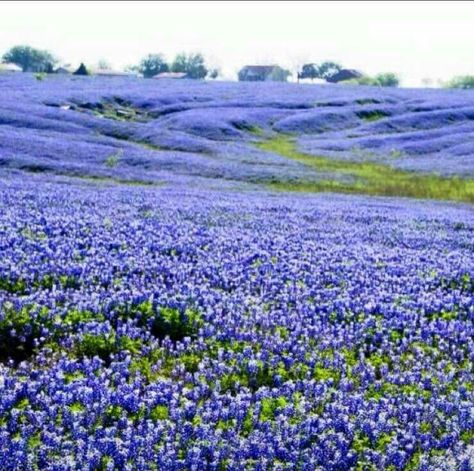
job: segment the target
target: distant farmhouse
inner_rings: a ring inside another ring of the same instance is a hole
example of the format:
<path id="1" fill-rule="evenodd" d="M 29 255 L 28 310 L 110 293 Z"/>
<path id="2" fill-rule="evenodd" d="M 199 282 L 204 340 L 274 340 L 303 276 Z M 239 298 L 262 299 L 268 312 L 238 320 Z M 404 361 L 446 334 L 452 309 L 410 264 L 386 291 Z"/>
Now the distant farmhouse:
<path id="1" fill-rule="evenodd" d="M 334 83 L 336 83 L 348 80 L 361 78 L 363 75 L 362 73 L 354 69 L 341 69 L 341 70 L 327 78 L 327 82 Z"/>
<path id="2" fill-rule="evenodd" d="M 287 79 L 290 74 L 290 72 L 284 69 L 277 65 L 270 65 L 266 66 L 262 65 L 246 65 L 239 71 L 238 76 L 239 81 L 287 81 Z"/>
<path id="3" fill-rule="evenodd" d="M 22 72 L 22 68 L 12 63 L 0 63 L 0 73 L 11 73 Z"/>
<path id="4" fill-rule="evenodd" d="M 63 75 L 72 74 L 74 71 L 75 70 L 70 67 L 72 66 L 66 65 L 65 65 L 57 67 L 54 71 L 54 73 Z"/>
<path id="5" fill-rule="evenodd" d="M 137 75 L 136 73 L 130 72 L 119 71 L 107 69 L 99 69 L 91 71 L 92 75 L 94 75 L 104 77 L 136 77 Z"/>
<path id="6" fill-rule="evenodd" d="M 188 78 L 188 74 L 184 72 L 164 72 L 156 75 L 151 78 L 156 79 L 184 79 Z"/>

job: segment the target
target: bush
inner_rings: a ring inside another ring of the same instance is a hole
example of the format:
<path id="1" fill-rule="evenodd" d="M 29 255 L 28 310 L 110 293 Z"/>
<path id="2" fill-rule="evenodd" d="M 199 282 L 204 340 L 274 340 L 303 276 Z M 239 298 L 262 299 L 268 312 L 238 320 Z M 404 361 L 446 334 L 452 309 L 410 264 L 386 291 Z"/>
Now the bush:
<path id="1" fill-rule="evenodd" d="M 51 327 L 51 323 L 49 318 L 47 309 L 32 305 L 24 306 L 17 309 L 10 303 L 5 303 L 3 307 L 3 316 L 0 320 L 0 362 L 10 358 L 17 362 L 27 359 L 32 355 L 37 342 L 42 336 L 44 330 Z"/>
<path id="2" fill-rule="evenodd" d="M 380 86 L 380 84 L 375 78 L 367 76 L 362 76 L 364 77 L 356 78 L 340 82 L 341 84 L 354 85 L 378 86 Z"/>
<path id="3" fill-rule="evenodd" d="M 399 85 L 399 80 L 398 76 L 394 73 L 390 72 L 386 73 L 381 73 L 376 75 L 375 78 L 379 85 L 383 87 L 398 87 Z"/>
<path id="4" fill-rule="evenodd" d="M 85 334 L 79 343 L 77 344 L 75 353 L 80 357 L 87 357 L 91 358 L 97 356 L 106 362 L 110 361 L 110 355 L 116 353 L 117 353 L 117 346 L 115 336 L 114 334 L 110 335 L 103 335 Z"/>
<path id="5" fill-rule="evenodd" d="M 399 80 L 395 73 L 382 73 L 375 76 L 376 77 L 364 76 L 360 77 L 341 82 L 340 83 L 352 85 L 364 85 L 368 86 L 391 87 L 397 87 L 399 84 Z"/>
<path id="6" fill-rule="evenodd" d="M 464 76 L 459 76 L 455 77 L 446 84 L 446 88 L 472 89 L 474 89 L 474 76 L 472 75 L 466 75 Z"/>
<path id="7" fill-rule="evenodd" d="M 180 53 L 176 57 L 173 62 L 171 66 L 171 72 L 186 73 L 188 78 L 197 79 L 201 79 L 205 78 L 208 73 L 204 58 L 201 53 L 191 54 Z"/>

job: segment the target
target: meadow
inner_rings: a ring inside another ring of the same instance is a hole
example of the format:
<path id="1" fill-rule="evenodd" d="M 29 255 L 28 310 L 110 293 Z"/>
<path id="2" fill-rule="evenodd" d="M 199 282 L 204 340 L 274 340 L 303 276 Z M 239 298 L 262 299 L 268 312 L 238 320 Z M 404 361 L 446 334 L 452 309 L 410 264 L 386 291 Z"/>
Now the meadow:
<path id="1" fill-rule="evenodd" d="M 0 78 L 0 470 L 311 470 L 466 471 L 474 469 L 474 162 L 474 95 L 470 91 L 390 89 L 367 87 L 145 80 L 87 77 L 48 77 L 42 81 L 26 74 Z"/>

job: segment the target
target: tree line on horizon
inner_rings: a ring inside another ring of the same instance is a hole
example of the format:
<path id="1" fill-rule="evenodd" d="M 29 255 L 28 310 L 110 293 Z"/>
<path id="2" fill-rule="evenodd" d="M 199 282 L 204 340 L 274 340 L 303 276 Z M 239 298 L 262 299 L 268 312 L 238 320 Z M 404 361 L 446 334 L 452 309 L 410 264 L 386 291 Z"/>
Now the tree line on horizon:
<path id="1" fill-rule="evenodd" d="M 142 58 L 138 64 L 127 67 L 126 71 L 139 73 L 146 78 L 150 78 L 162 73 L 171 72 L 186 74 L 187 78 L 193 79 L 216 78 L 221 74 L 218 68 L 210 68 L 206 63 L 204 56 L 200 53 L 187 53 L 183 52 L 176 55 L 173 61 L 168 62 L 162 53 L 152 53 Z M 48 73 L 53 73 L 59 62 L 56 56 L 49 51 L 35 48 L 27 45 L 16 45 L 3 54 L 1 62 L 14 64 L 21 68 L 23 72 Z M 312 80 L 318 79 L 331 82 L 333 78 L 343 71 L 350 71 L 334 61 L 326 61 L 321 63 L 309 63 L 302 65 L 296 74 L 297 80 L 308 79 Z M 397 87 L 400 83 L 399 77 L 394 72 L 378 73 L 373 77 L 358 73 L 342 81 L 336 81 L 350 84 L 380 86 L 385 87 Z M 474 89 L 474 75 L 456 76 L 443 86 L 449 88 Z M 288 76 L 292 74 L 287 70 L 277 66 L 279 70 L 277 74 L 270 74 L 270 80 L 286 81 Z M 107 61 L 101 60 L 98 64 L 98 69 L 112 69 Z M 81 63 L 82 74 L 89 74 L 89 69 Z M 238 77 L 241 79 L 241 72 Z"/>

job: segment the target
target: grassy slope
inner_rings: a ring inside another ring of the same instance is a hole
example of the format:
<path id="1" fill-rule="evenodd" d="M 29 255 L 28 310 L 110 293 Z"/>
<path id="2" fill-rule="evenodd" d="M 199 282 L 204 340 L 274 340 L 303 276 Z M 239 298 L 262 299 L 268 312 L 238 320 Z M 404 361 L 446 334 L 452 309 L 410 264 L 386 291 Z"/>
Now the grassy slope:
<path id="1" fill-rule="evenodd" d="M 353 182 L 343 182 L 335 180 L 323 180 L 316 182 L 299 181 L 289 182 L 273 182 L 269 185 L 274 189 L 290 191 L 304 191 L 311 192 L 329 191 L 387 196 L 396 196 L 450 200 L 474 203 L 474 180 L 454 177 L 443 177 L 436 175 L 423 174 L 395 169 L 387 165 L 376 163 L 364 163 L 333 159 L 319 156 L 315 156 L 298 151 L 292 137 L 280 135 L 257 144 L 260 149 L 272 152 L 297 161 L 303 164 L 321 171 L 330 171 L 354 177 Z"/>

